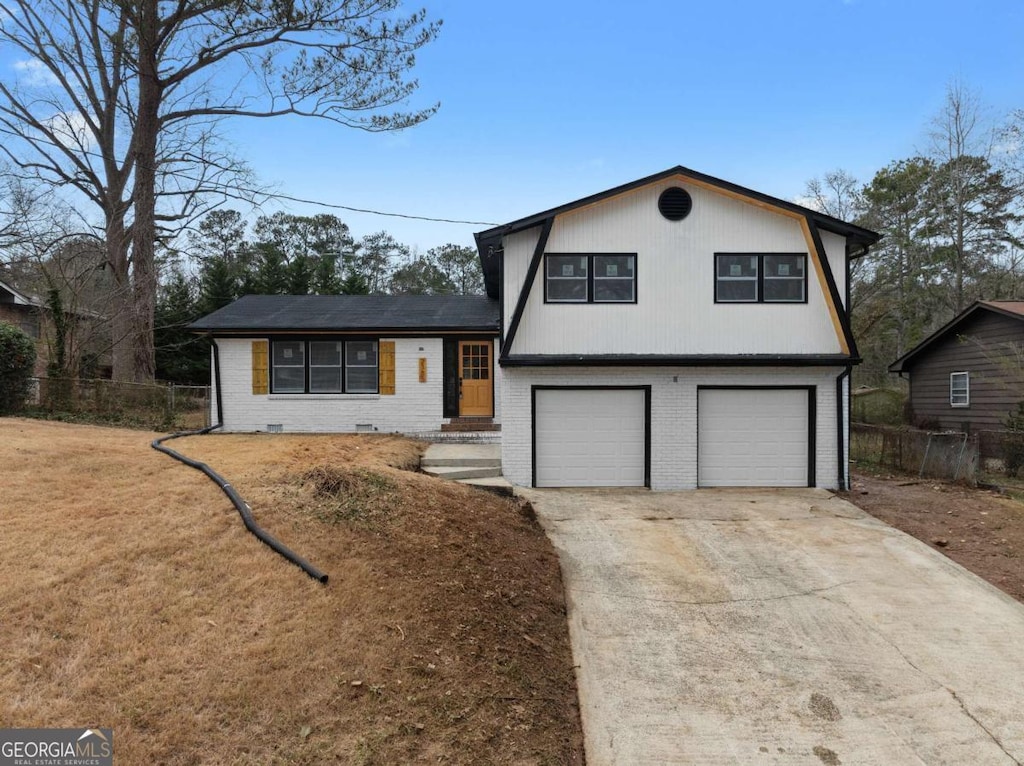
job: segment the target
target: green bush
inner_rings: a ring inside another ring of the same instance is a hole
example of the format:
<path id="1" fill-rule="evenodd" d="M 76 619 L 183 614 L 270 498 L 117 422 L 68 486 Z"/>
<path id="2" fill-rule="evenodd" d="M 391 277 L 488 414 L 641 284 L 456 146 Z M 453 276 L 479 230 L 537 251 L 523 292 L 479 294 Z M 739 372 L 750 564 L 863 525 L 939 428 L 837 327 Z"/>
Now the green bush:
<path id="1" fill-rule="evenodd" d="M 6 414 L 20 410 L 24 405 L 28 394 L 36 356 L 35 345 L 31 338 L 17 328 L 0 321 L 0 414 Z"/>

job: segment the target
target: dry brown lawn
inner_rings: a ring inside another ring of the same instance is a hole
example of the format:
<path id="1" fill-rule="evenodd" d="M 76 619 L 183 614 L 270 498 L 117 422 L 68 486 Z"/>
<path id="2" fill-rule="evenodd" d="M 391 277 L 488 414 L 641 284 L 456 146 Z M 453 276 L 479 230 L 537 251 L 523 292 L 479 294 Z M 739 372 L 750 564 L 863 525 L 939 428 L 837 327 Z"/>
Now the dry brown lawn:
<path id="1" fill-rule="evenodd" d="M 150 449 L 151 433 L 19 419 L 0 419 L 0 726 L 112 726 L 117 763 L 207 764 L 440 763 L 558 764 L 582 762 L 582 742 L 557 558 L 541 531 L 514 502 L 402 469 L 416 466 L 421 444 L 394 437 L 249 435 L 214 435 L 174 440 L 168 446 L 211 464 L 240 490 L 266 529 L 331 576 L 327 587 L 311 579 L 246 532 L 228 499 L 204 475 Z"/>

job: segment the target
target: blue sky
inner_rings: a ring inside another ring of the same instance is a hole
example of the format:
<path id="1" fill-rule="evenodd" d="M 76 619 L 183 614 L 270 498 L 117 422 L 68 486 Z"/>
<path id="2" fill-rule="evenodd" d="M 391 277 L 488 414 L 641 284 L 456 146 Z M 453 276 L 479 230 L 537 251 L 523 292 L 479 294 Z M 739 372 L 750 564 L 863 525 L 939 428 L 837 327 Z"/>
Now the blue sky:
<path id="1" fill-rule="evenodd" d="M 978 91 L 995 116 L 1024 105 L 1024 4 L 1018 0 L 983 0 L 973 8 L 946 0 L 806 0 L 701 2 L 636 0 L 632 3 L 519 0 L 511 2 L 428 0 L 427 11 L 445 21 L 440 38 L 418 55 L 419 104 L 441 101 L 441 109 L 430 121 L 399 135 L 369 135 L 311 121 L 240 126 L 234 137 L 260 174 L 293 195 L 354 206 L 448 218 L 505 222 L 680 164 L 780 197 L 798 198 L 807 179 L 840 166 L 866 182 L 880 168 L 925 146 L 927 123 L 941 105 L 950 79 L 957 78 Z M 382 228 L 421 250 L 449 241 L 470 244 L 475 227 L 412 222 L 339 212 L 357 236 Z"/>
<path id="2" fill-rule="evenodd" d="M 953 77 L 978 90 L 995 117 L 1024 106 L 1024 1 L 982 0 L 968 11 L 966 3 L 941 0 L 723 0 L 717 2 L 569 0 L 422 0 L 431 16 L 445 20 L 439 39 L 421 51 L 416 72 L 421 85 L 413 106 L 441 102 L 441 109 L 430 121 L 400 134 L 369 134 L 314 120 L 236 121 L 230 125 L 230 138 L 264 181 L 293 196 L 358 207 L 447 218 L 503 223 L 679 164 L 782 198 L 798 198 L 807 179 L 840 166 L 864 181 L 885 164 L 924 148 L 927 122 L 940 106 Z M 472 232 L 485 227 L 429 223 L 338 212 L 357 237 L 383 228 L 421 251 L 448 242 L 472 244 Z M 287 210 L 308 214 L 318 208 L 291 203 Z"/>

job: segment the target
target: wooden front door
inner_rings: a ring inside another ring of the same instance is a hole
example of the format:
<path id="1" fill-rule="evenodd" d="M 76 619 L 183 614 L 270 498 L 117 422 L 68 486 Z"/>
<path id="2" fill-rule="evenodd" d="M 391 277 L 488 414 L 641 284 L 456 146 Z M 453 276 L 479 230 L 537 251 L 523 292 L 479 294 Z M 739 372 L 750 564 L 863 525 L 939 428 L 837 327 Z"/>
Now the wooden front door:
<path id="1" fill-rule="evenodd" d="M 492 352 L 491 340 L 480 341 L 459 341 L 459 373 L 460 399 L 459 416 L 470 416 L 493 417 Z"/>

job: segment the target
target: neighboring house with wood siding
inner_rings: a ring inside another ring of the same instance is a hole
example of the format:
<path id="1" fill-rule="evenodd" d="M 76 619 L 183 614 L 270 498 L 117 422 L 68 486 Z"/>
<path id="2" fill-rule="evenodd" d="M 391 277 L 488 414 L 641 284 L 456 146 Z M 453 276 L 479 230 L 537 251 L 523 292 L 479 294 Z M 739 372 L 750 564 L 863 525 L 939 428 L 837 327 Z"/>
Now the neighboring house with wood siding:
<path id="1" fill-rule="evenodd" d="M 1024 396 L 1024 301 L 978 301 L 890 365 L 889 371 L 909 380 L 911 406 L 914 422 L 922 426 L 970 432 L 981 430 L 1002 430 L 1007 416 Z"/>

